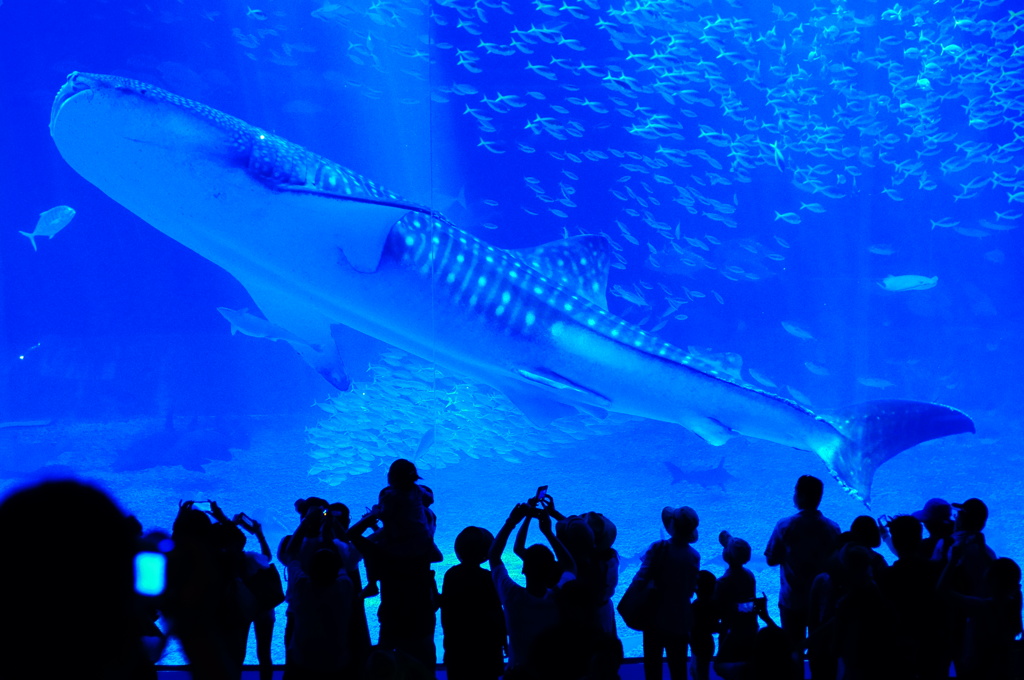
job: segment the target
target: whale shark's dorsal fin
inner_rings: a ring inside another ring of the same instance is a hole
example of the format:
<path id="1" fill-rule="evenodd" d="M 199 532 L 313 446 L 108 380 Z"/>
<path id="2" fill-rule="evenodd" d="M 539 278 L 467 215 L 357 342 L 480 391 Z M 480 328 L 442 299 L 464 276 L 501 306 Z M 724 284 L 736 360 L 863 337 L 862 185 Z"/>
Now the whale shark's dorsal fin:
<path id="1" fill-rule="evenodd" d="M 601 235 L 582 235 L 548 243 L 537 247 L 514 251 L 528 265 L 556 284 L 570 290 L 575 294 L 607 310 L 608 306 L 606 292 L 610 263 L 609 242 Z"/>

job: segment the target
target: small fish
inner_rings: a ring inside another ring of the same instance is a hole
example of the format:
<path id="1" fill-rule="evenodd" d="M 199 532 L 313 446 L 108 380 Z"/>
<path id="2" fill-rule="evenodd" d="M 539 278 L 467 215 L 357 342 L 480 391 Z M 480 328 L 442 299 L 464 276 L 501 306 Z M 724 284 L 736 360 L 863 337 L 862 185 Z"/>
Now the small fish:
<path id="1" fill-rule="evenodd" d="M 39 218 L 34 228 L 33 232 L 18 232 L 28 238 L 32 244 L 33 249 L 37 251 L 36 237 L 45 236 L 52 239 L 55 235 L 67 225 L 76 214 L 75 210 L 66 205 L 62 205 L 50 209 L 40 214 Z"/>
<path id="2" fill-rule="evenodd" d="M 427 452 L 435 442 L 435 428 L 432 426 L 426 430 L 422 436 L 417 446 L 415 457 L 418 457 Z"/>
<path id="3" fill-rule="evenodd" d="M 786 385 L 786 390 L 794 400 L 805 406 L 810 407 L 811 403 L 810 399 L 804 394 L 796 389 Z"/>
<path id="4" fill-rule="evenodd" d="M 830 372 L 825 368 L 812 362 L 804 362 L 804 366 L 812 373 L 819 376 L 825 377 L 830 375 Z"/>
<path id="5" fill-rule="evenodd" d="M 810 340 L 814 339 L 813 335 L 805 330 L 791 323 L 783 321 L 781 324 L 785 331 L 797 338 L 804 340 Z"/>
<path id="6" fill-rule="evenodd" d="M 955 221 L 948 217 L 945 217 L 939 220 L 930 220 L 931 226 L 932 229 L 939 228 L 951 228 L 955 227 L 961 223 L 959 221 Z"/>
<path id="7" fill-rule="evenodd" d="M 877 378 L 865 377 L 857 378 L 857 382 L 862 385 L 875 388 L 884 389 L 893 386 L 893 383 L 887 380 Z"/>
<path id="8" fill-rule="evenodd" d="M 878 244 L 876 245 L 871 245 L 869 248 L 869 252 L 873 254 L 886 256 L 891 255 L 895 253 L 895 249 L 891 245 L 883 244 Z"/>
<path id="9" fill-rule="evenodd" d="M 897 276 L 891 275 L 878 282 L 878 285 L 886 290 L 894 292 L 898 292 L 914 290 L 926 290 L 937 286 L 938 276 L 930 277 L 915 275 L 901 275 Z"/>
<path id="10" fill-rule="evenodd" d="M 684 236 L 684 240 L 685 240 L 693 247 L 702 249 L 706 251 L 710 250 L 707 245 L 698 239 L 687 236 Z"/>
<path id="11" fill-rule="evenodd" d="M 765 376 L 752 369 L 748 368 L 748 372 L 751 378 L 752 378 L 757 382 L 766 387 L 772 388 L 776 388 L 777 384 Z"/>
<path id="12" fill-rule="evenodd" d="M 777 210 L 775 213 L 775 221 L 782 220 L 787 222 L 791 224 L 800 224 L 801 220 L 800 216 L 794 212 L 780 213 Z"/>
<path id="13" fill-rule="evenodd" d="M 806 210 L 817 213 L 825 213 L 825 208 L 821 204 L 815 203 L 801 203 L 801 210 Z"/>

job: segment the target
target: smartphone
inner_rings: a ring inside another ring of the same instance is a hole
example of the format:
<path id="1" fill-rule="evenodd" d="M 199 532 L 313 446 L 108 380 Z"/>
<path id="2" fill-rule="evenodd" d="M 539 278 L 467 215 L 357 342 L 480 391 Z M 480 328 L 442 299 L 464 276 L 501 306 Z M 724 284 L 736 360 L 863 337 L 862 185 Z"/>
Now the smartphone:
<path id="1" fill-rule="evenodd" d="M 737 605 L 738 611 L 742 613 L 749 613 L 755 611 L 755 603 L 751 601 L 752 602 L 742 602 Z"/>
<path id="2" fill-rule="evenodd" d="M 134 562 L 135 582 L 135 589 L 140 595 L 154 597 L 162 594 L 166 586 L 166 556 L 158 552 L 143 551 L 136 554 Z"/>
<path id="3" fill-rule="evenodd" d="M 539 501 L 543 500 L 547 495 L 548 485 L 543 485 L 538 487 L 537 492 L 535 498 Z"/>

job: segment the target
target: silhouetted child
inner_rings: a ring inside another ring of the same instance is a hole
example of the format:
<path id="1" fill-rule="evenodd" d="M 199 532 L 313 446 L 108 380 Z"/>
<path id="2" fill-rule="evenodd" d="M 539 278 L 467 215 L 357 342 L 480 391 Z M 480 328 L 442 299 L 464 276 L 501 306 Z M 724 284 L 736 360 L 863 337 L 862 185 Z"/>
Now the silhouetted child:
<path id="1" fill-rule="evenodd" d="M 749 562 L 751 555 L 750 545 L 744 540 L 732 537 L 727 530 L 719 534 L 719 542 L 723 547 L 722 556 L 728 567 L 725 573 L 716 581 L 714 596 L 715 608 L 720 621 L 718 655 L 715 664 L 715 671 L 723 677 L 736 677 L 743 665 L 752 659 L 755 637 L 758 631 L 757 614 L 755 610 L 756 584 L 755 577 L 744 565 Z"/>
<path id="2" fill-rule="evenodd" d="M 506 643 L 506 634 L 504 616 L 491 573 L 480 565 L 487 559 L 493 536 L 487 529 L 471 526 L 463 530 L 457 537 L 454 545 L 459 564 L 449 569 L 444 576 L 441 604 L 441 622 L 444 634 L 444 661 L 449 680 L 495 680 L 503 673 L 503 649 Z"/>
<path id="3" fill-rule="evenodd" d="M 714 651 L 714 644 L 713 633 L 717 630 L 718 619 L 715 606 L 713 602 L 716 582 L 715 576 L 710 571 L 702 570 L 697 574 L 696 597 L 692 605 L 693 621 L 691 632 L 690 646 L 693 656 L 693 677 L 697 680 L 707 680 L 709 676 L 709 670 Z"/>
<path id="4" fill-rule="evenodd" d="M 442 557 L 433 540 L 436 527 L 436 516 L 429 507 L 434 501 L 432 489 L 424 485 L 416 484 L 420 477 L 414 463 L 405 459 L 397 459 L 391 465 L 388 472 L 388 486 L 380 491 L 377 503 L 370 512 L 383 523 L 383 528 L 368 538 L 379 548 L 379 556 L 386 559 L 409 560 L 422 560 L 426 563 L 439 562 Z M 368 583 L 362 594 L 364 598 L 379 594 L 378 584 L 380 564 L 375 556 L 364 555 Z"/>

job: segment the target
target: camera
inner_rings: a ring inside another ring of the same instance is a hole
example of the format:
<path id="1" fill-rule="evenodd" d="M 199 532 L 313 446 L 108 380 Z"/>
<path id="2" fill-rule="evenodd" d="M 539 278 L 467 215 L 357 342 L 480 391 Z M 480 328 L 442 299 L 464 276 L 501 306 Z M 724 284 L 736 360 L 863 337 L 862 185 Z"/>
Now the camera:
<path id="1" fill-rule="evenodd" d="M 162 595 L 166 586 L 166 575 L 167 559 L 164 553 L 144 551 L 136 554 L 134 562 L 135 584 L 135 589 L 138 594 L 149 597 Z"/>
<path id="2" fill-rule="evenodd" d="M 173 543 L 170 538 L 160 532 L 152 532 L 141 539 L 139 549 L 134 558 L 134 577 L 135 591 L 140 595 L 147 597 L 155 597 L 163 594 L 166 587 L 167 561 L 167 555 L 173 548 Z"/>

